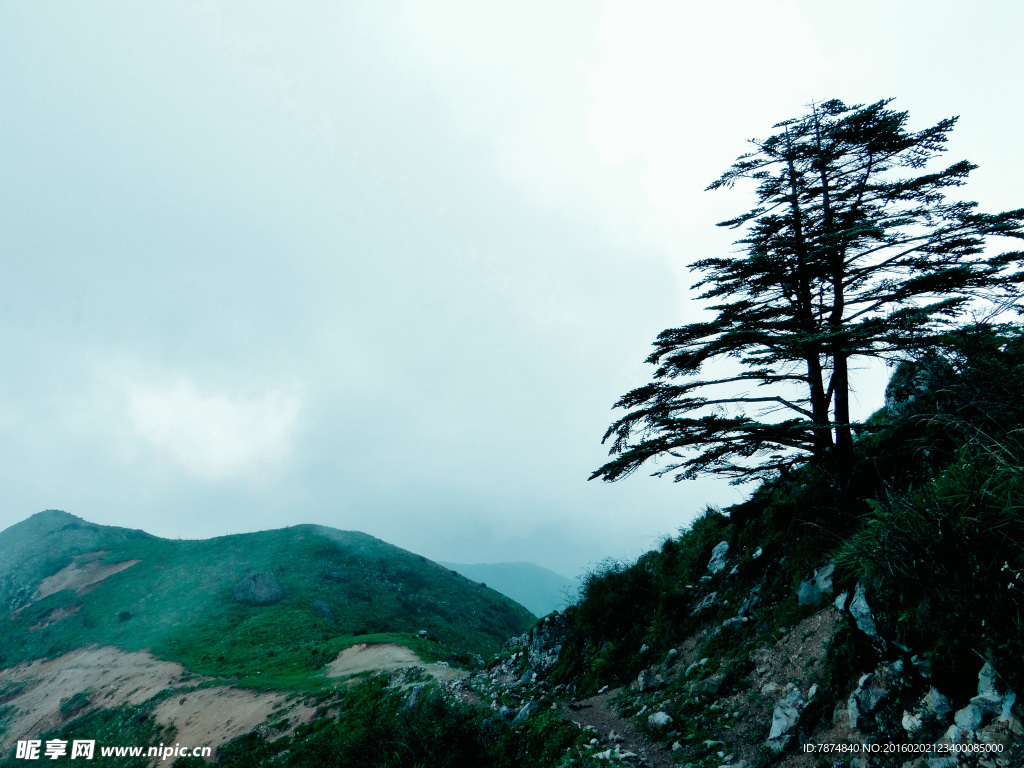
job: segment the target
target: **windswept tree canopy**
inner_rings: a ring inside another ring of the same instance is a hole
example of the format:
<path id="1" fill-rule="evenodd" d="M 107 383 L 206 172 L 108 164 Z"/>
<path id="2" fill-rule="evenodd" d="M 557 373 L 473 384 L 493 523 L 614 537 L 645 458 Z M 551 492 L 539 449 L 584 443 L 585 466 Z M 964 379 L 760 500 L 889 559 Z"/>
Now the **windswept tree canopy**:
<path id="1" fill-rule="evenodd" d="M 849 409 L 851 359 L 858 357 L 900 358 L 934 342 L 978 297 L 1001 302 L 1016 301 L 1023 278 L 1020 250 L 985 256 L 984 249 L 988 236 L 1023 238 L 1024 209 L 994 214 L 978 213 L 976 203 L 946 200 L 945 191 L 962 185 L 975 166 L 964 160 L 934 171 L 925 166 L 942 152 L 956 117 L 917 132 L 906 130 L 907 113 L 889 109 L 891 100 L 850 107 L 835 99 L 813 107 L 807 115 L 775 125 L 779 131 L 742 156 L 708 189 L 730 188 L 746 179 L 756 184 L 757 206 L 719 226 L 745 230 L 738 255 L 700 260 L 691 266 L 703 276 L 697 284 L 715 319 L 662 331 L 647 362 L 658 366 L 653 382 L 625 394 L 615 405 L 629 411 L 606 430 L 612 459 L 591 475 L 611 482 L 630 474 L 650 459 L 664 460 L 655 475 L 674 474 L 676 481 L 706 474 L 724 475 L 738 482 L 767 476 L 806 459 L 841 476 L 852 460 L 854 428 Z"/>

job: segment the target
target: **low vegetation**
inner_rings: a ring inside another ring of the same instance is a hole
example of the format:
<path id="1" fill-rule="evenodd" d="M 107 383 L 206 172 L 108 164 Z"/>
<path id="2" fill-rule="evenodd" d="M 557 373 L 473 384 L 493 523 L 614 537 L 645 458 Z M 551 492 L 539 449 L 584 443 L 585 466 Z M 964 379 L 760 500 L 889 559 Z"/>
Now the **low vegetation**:
<path id="1" fill-rule="evenodd" d="M 425 660 L 472 666 L 497 650 L 508 636 L 524 632 L 534 617 L 504 596 L 421 557 L 365 535 L 311 525 L 197 541 L 169 541 L 133 531 L 96 526 L 60 511 L 37 515 L 3 534 L 9 540 L 23 539 L 22 527 L 33 529 L 51 547 L 47 570 L 40 571 L 32 560 L 33 546 L 6 562 L 0 583 L 9 585 L 0 598 L 14 608 L 0 632 L 0 663 L 6 665 L 41 656 L 52 657 L 87 644 L 112 644 L 131 650 L 149 648 L 161 659 L 179 661 L 196 674 L 231 678 L 241 685 L 312 690 L 325 685 L 321 670 L 343 648 L 357 642 L 393 642 L 408 646 Z M 93 584 L 61 589 L 33 602 L 31 586 L 73 564 L 77 568 L 132 561 L 138 562 Z M 268 595 L 239 593 L 239 584 L 256 575 L 272 587 Z"/>

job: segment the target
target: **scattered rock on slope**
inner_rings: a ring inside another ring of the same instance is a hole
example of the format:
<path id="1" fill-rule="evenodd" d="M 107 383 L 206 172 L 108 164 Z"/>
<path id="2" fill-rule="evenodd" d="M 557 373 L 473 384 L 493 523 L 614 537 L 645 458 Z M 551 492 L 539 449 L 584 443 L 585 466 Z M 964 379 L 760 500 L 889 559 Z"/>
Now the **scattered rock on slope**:
<path id="1" fill-rule="evenodd" d="M 268 605 L 280 601 L 284 595 L 283 589 L 272 573 L 259 573 L 246 576 L 236 583 L 233 589 L 234 598 L 240 602 L 252 605 Z"/>

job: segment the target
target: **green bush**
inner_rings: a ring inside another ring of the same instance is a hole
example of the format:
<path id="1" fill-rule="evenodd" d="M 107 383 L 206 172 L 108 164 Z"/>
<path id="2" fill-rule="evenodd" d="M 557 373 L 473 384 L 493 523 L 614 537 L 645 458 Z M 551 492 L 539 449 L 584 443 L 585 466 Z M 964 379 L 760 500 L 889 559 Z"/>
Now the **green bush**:
<path id="1" fill-rule="evenodd" d="M 955 461 L 931 483 L 917 491 L 875 502 L 862 528 L 841 551 L 840 563 L 870 585 L 880 600 L 880 622 L 885 633 L 916 650 L 927 650 L 935 661 L 936 675 L 945 676 L 954 690 L 966 695 L 975 683 L 981 657 L 992 657 L 1018 688 L 1022 681 L 1019 661 L 1024 655 L 1024 586 L 1015 576 L 1024 570 L 1024 448 L 1018 433 L 1004 436 L 1001 441 L 977 439 L 961 448 Z"/>

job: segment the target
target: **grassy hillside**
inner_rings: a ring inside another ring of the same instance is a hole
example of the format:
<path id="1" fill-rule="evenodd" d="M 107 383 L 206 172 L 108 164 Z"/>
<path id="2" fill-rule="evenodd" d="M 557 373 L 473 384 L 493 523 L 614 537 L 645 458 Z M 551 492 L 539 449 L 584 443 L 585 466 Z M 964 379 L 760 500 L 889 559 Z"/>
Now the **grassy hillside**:
<path id="1" fill-rule="evenodd" d="M 9 608 L 0 622 L 0 662 L 5 666 L 27 659 L 55 655 L 88 644 L 115 644 L 128 649 L 151 648 L 158 657 L 181 662 L 196 673 L 237 677 L 249 684 L 265 686 L 302 686 L 314 683 L 316 672 L 342 648 L 356 641 L 389 639 L 409 646 L 426 658 L 468 663 L 497 650 L 508 636 L 522 633 L 534 619 L 530 613 L 504 596 L 428 560 L 364 534 L 311 525 L 197 541 L 164 540 L 138 531 L 95 525 L 64 512 L 48 510 L 0 533 L 0 603 Z M 105 574 L 119 564 L 122 569 L 90 586 L 88 574 Z M 68 587 L 40 597 L 47 587 Z"/>

